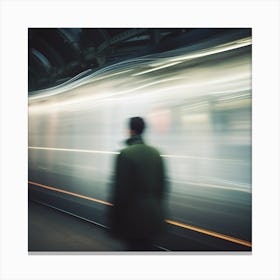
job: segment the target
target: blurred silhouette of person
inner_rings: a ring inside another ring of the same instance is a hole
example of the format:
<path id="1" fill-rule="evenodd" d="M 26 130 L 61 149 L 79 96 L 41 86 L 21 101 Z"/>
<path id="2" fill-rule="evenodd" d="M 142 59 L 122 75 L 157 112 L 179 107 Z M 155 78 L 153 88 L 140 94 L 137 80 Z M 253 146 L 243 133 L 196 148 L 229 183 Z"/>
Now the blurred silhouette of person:
<path id="1" fill-rule="evenodd" d="M 129 119 L 129 130 L 130 138 L 126 141 L 127 147 L 121 150 L 116 160 L 115 173 L 112 194 L 113 207 L 111 207 L 109 214 L 111 233 L 116 237 L 124 241 L 129 251 L 152 251 L 157 249 L 152 244 L 165 231 L 165 216 L 164 195 L 166 191 L 166 183 L 163 159 L 157 149 L 146 144 L 141 136 L 145 128 L 145 123 L 143 119 L 139 117 L 134 117 Z"/>

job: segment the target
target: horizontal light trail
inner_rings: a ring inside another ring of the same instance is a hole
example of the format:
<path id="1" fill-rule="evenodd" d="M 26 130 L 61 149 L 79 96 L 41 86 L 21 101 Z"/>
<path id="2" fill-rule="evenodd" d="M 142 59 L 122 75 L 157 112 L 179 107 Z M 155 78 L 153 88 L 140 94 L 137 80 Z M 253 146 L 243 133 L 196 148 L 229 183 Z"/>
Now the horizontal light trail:
<path id="1" fill-rule="evenodd" d="M 237 163 L 241 164 L 245 162 L 240 160 L 226 159 L 216 158 L 200 157 L 196 156 L 180 155 L 160 155 L 163 157 L 169 158 L 186 159 L 195 159 L 208 160 L 212 161 L 210 160 L 219 161 L 225 161 Z"/>
<path id="2" fill-rule="evenodd" d="M 76 149 L 57 148 L 49 147 L 42 147 L 30 146 L 29 149 L 34 150 L 39 150 L 69 152 L 85 153 L 100 154 L 109 154 L 116 155 L 120 152 L 104 151 L 96 150 Z M 221 189 L 239 191 L 244 192 L 251 193 L 251 189 L 250 188 L 234 186 L 227 186 L 215 184 L 209 184 L 186 181 L 185 183 L 193 185 L 197 185 L 201 187 L 203 187 Z M 223 159 L 211 158 L 201 157 L 182 155 L 160 155 L 165 158 L 184 159 L 205 160 L 222 161 L 229 162 L 237 164 L 248 164 L 243 161 L 237 160 L 231 160 Z M 172 180 L 172 182 L 177 183 L 183 183 L 180 181 L 176 180 Z"/>
<path id="3" fill-rule="evenodd" d="M 57 148 L 51 147 L 45 147 L 31 146 L 27 149 L 40 150 L 60 151 L 71 152 L 87 153 L 104 154 L 119 154 L 119 152 L 107 151 L 94 150 L 80 149 Z M 225 159 L 215 158 L 202 157 L 186 155 L 171 155 L 163 154 L 160 156 L 167 158 L 186 159 L 195 159 L 208 160 L 221 161 L 225 161 L 232 162 L 240 164 L 244 164 L 244 161 L 240 160 Z"/>
<path id="4" fill-rule="evenodd" d="M 59 151 L 72 152 L 87 153 L 104 154 L 119 154 L 118 152 L 106 151 L 95 150 L 77 149 L 71 149 L 61 148 L 43 147 L 36 147 L 32 146 L 27 148 L 30 148 L 28 149 L 40 150 L 44 150 Z"/>
<path id="5" fill-rule="evenodd" d="M 169 224 L 201 233 L 211 236 L 215 237 L 235 243 L 249 247 L 253 247 L 252 246 L 250 242 L 239 239 L 229 236 L 211 231 L 207 230 L 197 227 L 189 225 L 183 223 L 170 220 L 164 220 Z M 61 189 L 49 186 L 35 182 L 31 181 L 28 181 L 29 184 L 43 188 L 54 191 L 67 194 L 70 195 L 84 199 L 110 206 L 113 206 L 113 204 L 105 201 L 90 197 L 71 192 Z"/>
<path id="6" fill-rule="evenodd" d="M 176 65 L 182 62 L 180 61 L 174 61 L 176 62 L 167 63 L 163 65 L 156 67 L 146 70 L 144 70 L 144 71 L 133 74 L 132 75 L 132 76 L 136 76 L 148 73 L 159 70 L 165 68 Z"/>
<path id="7" fill-rule="evenodd" d="M 183 184 L 194 185 L 200 187 L 206 188 L 210 188 L 219 189 L 236 191 L 248 193 L 251 193 L 251 188 L 250 188 L 247 186 L 240 187 L 236 186 L 232 186 L 228 185 L 227 186 L 215 184 L 204 183 L 200 182 L 200 183 L 193 181 L 174 180 L 173 180 L 171 180 L 172 183 Z"/>
<path id="8" fill-rule="evenodd" d="M 229 236 L 211 231 L 200 228 L 182 223 L 170 220 L 166 219 L 168 220 L 164 220 L 169 224 L 170 224 L 187 229 L 195 231 L 201 233 L 211 236 L 215 237 L 229 241 L 249 247 L 253 247 L 252 246 L 250 242 L 239 239 Z"/>
<path id="9" fill-rule="evenodd" d="M 110 203 L 105 201 L 90 197 L 82 195 L 72 192 L 71 192 L 61 189 L 53 187 L 38 183 L 30 181 L 28 181 L 28 183 L 36 186 L 50 190 L 55 191 L 62 193 L 63 193 L 77 197 L 88 200 L 103 204 L 110 206 L 112 206 L 114 205 Z"/>

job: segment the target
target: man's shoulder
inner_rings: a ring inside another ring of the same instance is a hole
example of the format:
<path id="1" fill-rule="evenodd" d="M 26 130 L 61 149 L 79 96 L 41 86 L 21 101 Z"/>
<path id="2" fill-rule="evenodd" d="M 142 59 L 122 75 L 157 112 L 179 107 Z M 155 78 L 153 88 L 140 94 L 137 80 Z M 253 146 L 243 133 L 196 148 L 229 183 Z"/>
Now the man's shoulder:
<path id="1" fill-rule="evenodd" d="M 131 155 L 145 153 L 151 153 L 155 154 L 160 155 L 158 149 L 150 145 L 146 144 L 135 144 L 137 145 L 132 145 L 125 148 L 120 151 L 120 154 L 123 155 Z"/>

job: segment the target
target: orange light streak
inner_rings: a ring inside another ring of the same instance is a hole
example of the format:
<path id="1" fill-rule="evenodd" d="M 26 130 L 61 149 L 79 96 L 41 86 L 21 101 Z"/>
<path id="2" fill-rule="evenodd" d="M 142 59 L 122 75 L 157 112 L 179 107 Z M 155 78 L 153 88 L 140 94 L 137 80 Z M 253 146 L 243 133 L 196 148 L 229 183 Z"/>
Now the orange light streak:
<path id="1" fill-rule="evenodd" d="M 250 242 L 239 239 L 229 236 L 211 231 L 207 230 L 197 227 L 189 225 L 183 223 L 170 220 L 165 220 L 167 223 L 180 227 L 191 230 L 201 233 L 211 236 L 215 237 L 236 243 L 249 247 L 252 247 L 252 245 Z"/>
<path id="2" fill-rule="evenodd" d="M 105 201 L 90 197 L 83 195 L 78 194 L 73 192 L 65 191 L 67 190 L 60 189 L 53 187 L 49 186 L 34 182 L 30 181 L 28 181 L 28 183 L 39 187 L 63 193 L 77 197 L 88 200 L 103 204 L 110 206 L 112 206 L 114 205 L 110 203 Z"/>

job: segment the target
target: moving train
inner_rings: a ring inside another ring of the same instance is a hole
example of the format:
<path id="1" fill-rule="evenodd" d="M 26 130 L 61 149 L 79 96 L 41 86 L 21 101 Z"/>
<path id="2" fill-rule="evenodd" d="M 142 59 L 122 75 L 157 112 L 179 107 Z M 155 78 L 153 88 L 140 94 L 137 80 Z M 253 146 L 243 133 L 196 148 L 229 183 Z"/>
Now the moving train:
<path id="1" fill-rule="evenodd" d="M 29 198 L 33 199 L 95 222 L 106 227 L 106 208 L 110 206 L 110 193 L 116 156 L 123 147 L 127 136 L 127 119 L 134 116 L 141 116 L 147 121 L 147 127 L 144 137 L 145 141 L 159 150 L 167 167 L 169 185 L 167 197 L 168 213 L 168 221 L 221 234 L 251 244 L 251 210 L 252 206 L 251 173 L 251 118 L 252 100 L 251 83 L 252 43 L 251 32 L 230 31 L 222 35 L 218 35 L 178 49 L 127 60 L 106 67 L 98 71 L 89 70 L 58 86 L 29 94 L 29 137 L 28 142 Z M 174 250 L 188 250 L 181 241 Z M 173 234 L 185 238 L 174 226 Z"/>

